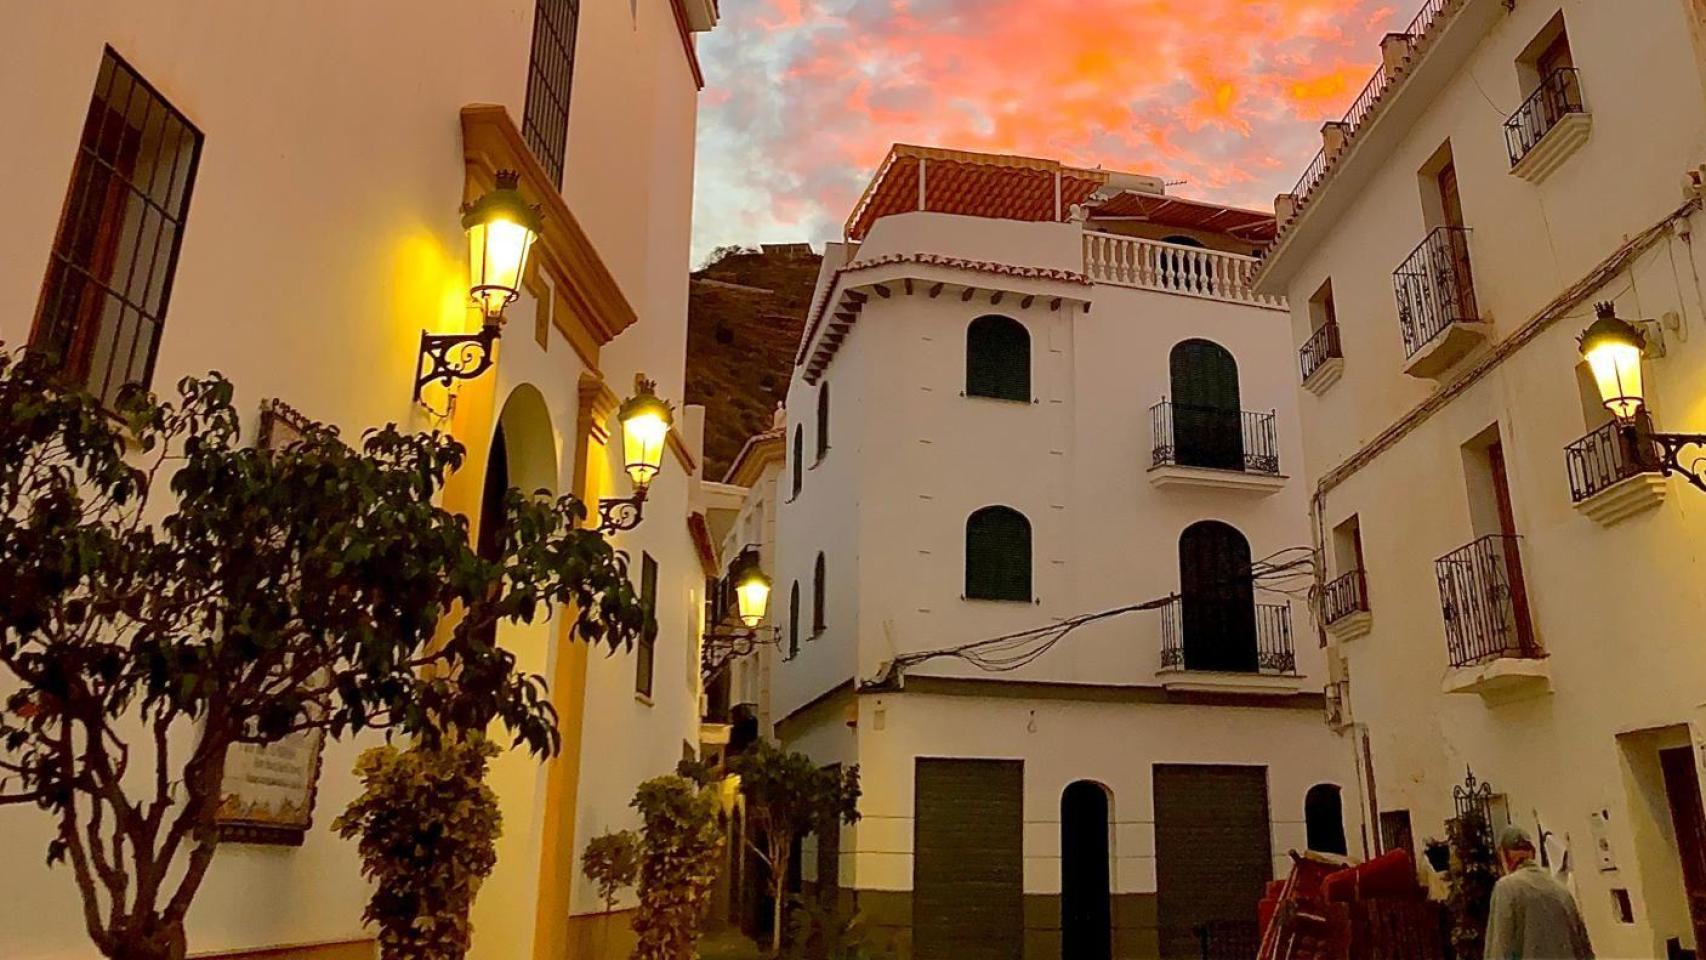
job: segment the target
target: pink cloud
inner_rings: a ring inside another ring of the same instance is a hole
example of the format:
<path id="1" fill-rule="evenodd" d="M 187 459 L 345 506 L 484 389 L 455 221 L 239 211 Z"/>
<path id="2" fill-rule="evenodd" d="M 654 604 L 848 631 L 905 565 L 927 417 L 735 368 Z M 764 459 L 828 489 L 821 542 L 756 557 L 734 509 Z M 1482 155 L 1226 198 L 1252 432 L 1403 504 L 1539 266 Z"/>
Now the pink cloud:
<path id="1" fill-rule="evenodd" d="M 724 5 L 725 21 L 705 42 L 703 55 L 710 85 L 703 106 L 697 245 L 788 238 L 826 239 L 844 219 L 873 168 L 894 141 L 1035 155 L 1188 181 L 1181 194 L 1261 206 L 1290 184 L 1318 146 L 1318 124 L 1343 112 L 1378 59 L 1378 37 L 1406 14 L 1379 0 L 754 0 Z"/>

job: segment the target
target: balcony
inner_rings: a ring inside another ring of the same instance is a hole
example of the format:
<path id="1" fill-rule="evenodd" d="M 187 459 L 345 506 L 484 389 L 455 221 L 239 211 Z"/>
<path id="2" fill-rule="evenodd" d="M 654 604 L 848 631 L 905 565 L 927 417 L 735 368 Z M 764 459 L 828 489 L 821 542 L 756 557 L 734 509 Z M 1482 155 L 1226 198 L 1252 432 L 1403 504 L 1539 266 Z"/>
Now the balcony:
<path id="1" fill-rule="evenodd" d="M 1656 470 L 1643 466 L 1632 441 L 1614 422 L 1609 422 L 1565 447 L 1565 458 L 1573 505 L 1580 513 L 1607 527 L 1656 507 L 1663 502 L 1667 488 L 1663 476 Z"/>
<path id="2" fill-rule="evenodd" d="M 1155 487 L 1178 485 L 1241 490 L 1269 494 L 1283 486 L 1287 478 L 1280 474 L 1274 412 L 1261 413 L 1173 403 L 1164 399 L 1151 409 L 1153 446 L 1150 480 Z"/>
<path id="3" fill-rule="evenodd" d="M 1505 135 L 1513 174 L 1531 182 L 1541 182 L 1587 140 L 1591 129 L 1591 115 L 1586 111 L 1581 91 L 1579 72 L 1573 66 L 1553 70 L 1505 124 Z"/>
<path id="4" fill-rule="evenodd" d="M 1319 327 L 1299 350 L 1299 359 L 1303 385 L 1318 397 L 1340 379 L 1344 365 L 1338 325 L 1330 321 Z"/>
<path id="5" fill-rule="evenodd" d="M 1159 676 L 1165 689 L 1178 691 L 1286 695 L 1302 689 L 1293 646 L 1289 604 L 1258 604 L 1232 590 L 1228 594 L 1178 596 L 1162 608 L 1162 644 Z"/>
<path id="6" fill-rule="evenodd" d="M 1448 226 L 1435 229 L 1394 273 L 1394 286 L 1407 360 L 1404 372 L 1419 378 L 1440 378 L 1486 338 L 1485 326 L 1477 309 L 1468 249 L 1468 229 Z"/>
<path id="7" fill-rule="evenodd" d="M 1207 249 L 1088 230 L 1083 234 L 1085 273 L 1095 282 L 1278 310 L 1286 307 L 1283 299 L 1255 294 L 1249 281 L 1260 262 L 1257 258 Z"/>
<path id="8" fill-rule="evenodd" d="M 1366 577 L 1362 569 L 1353 570 L 1326 584 L 1321 595 L 1321 621 L 1335 640 L 1343 642 L 1365 636 L 1372 629 L 1372 617 L 1367 597 Z"/>
<path id="9" fill-rule="evenodd" d="M 1478 693 L 1490 700 L 1513 698 L 1549 690 L 1550 682 L 1545 656 L 1534 634 L 1522 571 L 1520 539 L 1513 535 L 1486 535 L 1435 561 L 1450 667 L 1441 686 L 1446 693 Z"/>

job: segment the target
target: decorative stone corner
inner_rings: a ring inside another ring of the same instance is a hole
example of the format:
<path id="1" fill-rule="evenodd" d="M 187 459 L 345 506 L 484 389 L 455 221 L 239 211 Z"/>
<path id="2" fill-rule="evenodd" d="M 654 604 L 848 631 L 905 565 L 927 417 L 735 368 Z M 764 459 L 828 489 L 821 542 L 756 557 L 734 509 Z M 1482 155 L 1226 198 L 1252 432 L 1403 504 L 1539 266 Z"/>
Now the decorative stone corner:
<path id="1" fill-rule="evenodd" d="M 1442 692 L 1449 694 L 1478 694 L 1490 705 L 1518 700 L 1551 693 L 1550 662 L 1545 658 L 1514 658 L 1506 657 L 1448 670 L 1441 682 Z"/>
<path id="2" fill-rule="evenodd" d="M 1155 674 L 1163 687 L 1169 691 L 1197 693 L 1225 693 L 1251 695 L 1284 696 L 1294 695 L 1301 691 L 1305 678 L 1296 674 L 1272 674 L 1164 669 Z"/>
<path id="3" fill-rule="evenodd" d="M 1317 396 L 1321 396 L 1341 379 L 1345 363 L 1342 357 L 1333 357 L 1320 364 L 1302 383 L 1305 388 Z"/>
<path id="4" fill-rule="evenodd" d="M 1668 485 L 1664 477 L 1657 473 L 1641 473 L 1624 479 L 1573 505 L 1577 511 L 1603 526 L 1608 527 L 1661 506 L 1666 497 Z"/>
<path id="5" fill-rule="evenodd" d="M 1372 629 L 1373 620 L 1370 611 L 1355 611 L 1325 625 L 1325 629 L 1334 641 L 1342 643 L 1357 639 L 1367 635 Z"/>
<path id="6" fill-rule="evenodd" d="M 1524 157 L 1512 167 L 1511 174 L 1536 185 L 1544 180 L 1588 140 L 1591 132 L 1591 114 L 1580 112 L 1568 114 L 1557 122 Z"/>
<path id="7" fill-rule="evenodd" d="M 1486 340 L 1488 324 L 1483 321 L 1458 320 L 1451 323 L 1437 334 L 1405 363 L 1404 371 L 1407 375 L 1422 379 L 1440 379 L 1468 354 Z"/>
<path id="8" fill-rule="evenodd" d="M 1289 478 L 1284 475 L 1172 465 L 1159 465 L 1148 470 L 1150 484 L 1156 488 L 1175 487 L 1191 487 L 1240 491 L 1262 496 L 1270 495 L 1284 487 Z"/>

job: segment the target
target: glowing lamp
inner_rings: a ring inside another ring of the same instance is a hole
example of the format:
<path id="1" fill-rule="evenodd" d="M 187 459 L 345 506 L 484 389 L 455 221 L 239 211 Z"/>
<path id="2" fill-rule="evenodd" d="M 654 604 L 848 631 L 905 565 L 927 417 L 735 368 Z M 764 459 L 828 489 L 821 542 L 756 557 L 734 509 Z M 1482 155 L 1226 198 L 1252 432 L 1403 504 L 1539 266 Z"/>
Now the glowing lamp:
<path id="1" fill-rule="evenodd" d="M 1597 307 L 1597 319 L 1581 336 L 1579 343 L 1581 353 L 1588 363 L 1604 404 L 1621 423 L 1632 423 L 1644 402 L 1642 382 L 1642 357 L 1646 340 L 1638 328 L 1616 316 L 1612 303 L 1599 303 Z"/>
<path id="2" fill-rule="evenodd" d="M 464 207 L 462 222 L 469 242 L 472 299 L 479 305 L 488 325 L 497 324 L 507 304 L 518 297 L 530 250 L 540 230 L 541 220 L 538 210 L 526 203 L 518 188 L 518 175 L 512 171 L 499 171 L 496 175 L 496 188 Z"/>
<path id="3" fill-rule="evenodd" d="M 747 628 L 757 628 L 765 616 L 772 587 L 772 579 L 762 571 L 757 552 L 749 547 L 737 558 L 733 567 L 734 583 L 739 619 Z"/>
<path id="4" fill-rule="evenodd" d="M 674 417 L 669 406 L 655 395 L 655 382 L 636 376 L 636 393 L 622 404 L 617 414 L 622 427 L 624 450 L 624 464 L 637 493 L 644 493 L 660 469 L 668 436 Z"/>

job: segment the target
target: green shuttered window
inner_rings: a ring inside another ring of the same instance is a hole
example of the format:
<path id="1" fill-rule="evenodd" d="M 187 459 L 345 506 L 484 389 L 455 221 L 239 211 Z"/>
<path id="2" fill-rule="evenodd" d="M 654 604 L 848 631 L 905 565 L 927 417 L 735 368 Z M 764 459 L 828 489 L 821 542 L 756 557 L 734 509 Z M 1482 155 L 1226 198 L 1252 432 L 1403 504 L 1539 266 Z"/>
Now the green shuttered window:
<path id="1" fill-rule="evenodd" d="M 1030 361 L 1030 335 L 1023 325 L 1008 317 L 992 315 L 978 318 L 971 323 L 967 330 L 966 381 L 965 393 L 969 396 L 1028 402 L 1032 400 Z"/>
<path id="2" fill-rule="evenodd" d="M 636 649 L 636 692 L 647 697 L 652 696 L 655 665 L 655 645 L 658 629 L 656 617 L 658 566 L 651 554 L 643 553 L 640 592 L 640 599 L 646 613 L 646 623 Z"/>
<path id="3" fill-rule="evenodd" d="M 1028 601 L 1032 600 L 1032 533 L 1030 524 L 1024 515 L 1008 507 L 993 506 L 978 510 L 969 517 L 966 524 L 965 596 L 970 599 Z"/>

